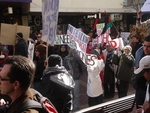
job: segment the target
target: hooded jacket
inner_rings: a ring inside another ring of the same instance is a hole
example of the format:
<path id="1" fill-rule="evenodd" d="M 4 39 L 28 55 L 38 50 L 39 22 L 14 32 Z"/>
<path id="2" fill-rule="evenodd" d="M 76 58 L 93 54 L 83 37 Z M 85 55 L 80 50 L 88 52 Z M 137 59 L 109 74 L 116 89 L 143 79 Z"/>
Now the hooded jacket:
<path id="1" fill-rule="evenodd" d="M 41 94 L 49 99 L 55 107 L 59 113 L 69 113 L 72 109 L 72 94 L 71 89 L 74 88 L 74 84 L 75 85 L 72 77 L 71 77 L 63 66 L 57 66 L 53 67 L 49 67 L 45 69 L 43 73 L 43 77 L 40 79 L 42 80 L 38 90 Z"/>

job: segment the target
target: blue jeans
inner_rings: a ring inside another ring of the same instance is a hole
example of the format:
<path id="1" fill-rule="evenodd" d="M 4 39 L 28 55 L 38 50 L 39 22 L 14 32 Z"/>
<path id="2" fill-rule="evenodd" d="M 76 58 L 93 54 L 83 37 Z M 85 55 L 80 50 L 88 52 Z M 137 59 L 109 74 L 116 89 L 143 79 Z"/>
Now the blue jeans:
<path id="1" fill-rule="evenodd" d="M 74 111 L 79 110 L 80 106 L 79 98 L 80 88 L 80 80 L 75 80 L 75 86 L 73 90 L 73 109 Z"/>

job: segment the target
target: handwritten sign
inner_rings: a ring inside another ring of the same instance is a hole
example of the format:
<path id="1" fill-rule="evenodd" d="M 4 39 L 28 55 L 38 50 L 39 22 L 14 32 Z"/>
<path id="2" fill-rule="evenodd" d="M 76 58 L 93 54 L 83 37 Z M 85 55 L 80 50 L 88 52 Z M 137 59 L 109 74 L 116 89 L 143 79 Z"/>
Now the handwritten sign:
<path id="1" fill-rule="evenodd" d="M 99 23 L 101 24 L 97 24 L 96 27 L 98 36 L 100 36 L 102 32 L 105 25 L 105 23 Z"/>
<path id="2" fill-rule="evenodd" d="M 54 45 L 58 45 L 70 43 L 70 37 L 66 34 L 62 35 L 56 35 L 55 42 L 54 40 Z"/>
<path id="3" fill-rule="evenodd" d="M 42 24 L 43 24 L 42 28 L 43 26 L 42 30 L 43 28 L 42 33 L 42 40 L 43 40 L 50 44 L 50 45 L 54 45 L 54 42 L 56 35 L 57 24 L 58 16 L 59 0 L 43 0 L 42 7 Z"/>
<path id="4" fill-rule="evenodd" d="M 87 45 L 89 40 L 89 36 L 84 33 L 80 30 L 76 28 L 69 24 L 68 27 L 67 32 L 67 36 L 68 34 L 70 38 L 76 42 L 77 42 L 81 50 L 81 51 L 86 52 Z"/>

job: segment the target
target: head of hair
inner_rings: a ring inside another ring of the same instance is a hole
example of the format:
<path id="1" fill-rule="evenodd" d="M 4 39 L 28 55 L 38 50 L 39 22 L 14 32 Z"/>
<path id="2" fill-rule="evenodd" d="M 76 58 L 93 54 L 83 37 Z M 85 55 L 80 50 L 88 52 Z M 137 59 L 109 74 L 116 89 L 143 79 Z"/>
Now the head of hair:
<path id="1" fill-rule="evenodd" d="M 32 84 L 35 72 L 35 64 L 29 59 L 25 57 L 21 56 L 17 55 L 19 56 L 11 56 L 7 57 L 4 61 L 4 65 L 6 64 L 11 65 L 10 70 L 7 75 L 10 79 L 11 84 L 12 83 L 16 81 L 19 81 L 20 85 L 21 83 L 20 87 L 23 88 L 21 89 L 26 91 L 30 86 Z"/>
<path id="2" fill-rule="evenodd" d="M 39 44 L 36 48 L 36 50 L 40 53 L 39 57 L 41 60 L 45 60 L 46 58 L 46 52 L 47 46 L 43 44 Z"/>
<path id="3" fill-rule="evenodd" d="M 60 56 L 56 54 L 53 54 L 49 56 L 48 59 L 48 67 L 55 67 L 56 65 L 61 66 L 62 66 L 62 60 L 61 56 Z"/>
<path id="4" fill-rule="evenodd" d="M 69 51 L 68 56 L 73 57 L 74 55 L 73 49 L 70 48 Z"/>
<path id="5" fill-rule="evenodd" d="M 145 37 L 144 41 L 150 42 L 150 35 L 146 36 L 148 37 Z"/>

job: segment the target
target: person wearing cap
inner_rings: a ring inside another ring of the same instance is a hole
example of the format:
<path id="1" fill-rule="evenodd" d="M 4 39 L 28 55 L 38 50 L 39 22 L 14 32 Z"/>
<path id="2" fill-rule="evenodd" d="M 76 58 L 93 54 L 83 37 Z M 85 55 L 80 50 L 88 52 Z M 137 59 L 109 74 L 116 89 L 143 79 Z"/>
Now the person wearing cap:
<path id="1" fill-rule="evenodd" d="M 118 52 L 117 50 L 113 57 L 113 63 L 117 65 L 118 66 L 116 76 L 117 80 L 116 85 L 118 92 L 118 97 L 120 98 L 126 96 L 127 96 L 127 91 L 128 93 L 129 86 L 133 72 L 134 68 L 134 58 L 132 54 L 131 53 L 132 49 L 131 46 L 128 45 L 124 47 L 123 50 L 124 51 L 122 55 L 120 55 L 119 57 Z"/>
<path id="2" fill-rule="evenodd" d="M 142 75 L 140 74 L 134 76 L 139 76 L 140 77 L 136 77 L 136 78 L 133 82 L 133 88 L 136 90 L 135 95 L 136 108 L 138 109 L 140 104 L 141 105 L 144 103 L 146 91 L 146 85 L 145 85 L 147 80 L 143 77 L 145 76 L 140 76 L 138 75 Z M 150 35 L 146 37 L 145 38 L 143 44 L 143 46 L 139 48 L 136 52 L 135 57 L 135 71 L 139 66 L 139 62 L 141 59 L 142 58 L 146 55 L 150 55 Z"/>
<path id="3" fill-rule="evenodd" d="M 147 85 L 146 83 L 147 89 L 146 87 L 147 90 L 146 91 L 144 103 L 140 105 L 139 108 L 138 110 L 137 108 L 137 113 L 150 113 L 150 95 L 149 90 L 150 76 L 150 55 L 148 55 L 144 56 L 140 61 L 139 64 L 139 68 L 137 68 L 134 72 L 134 74 L 141 74 L 147 81 Z M 142 105 L 142 107 L 140 106 Z"/>
<path id="4" fill-rule="evenodd" d="M 15 53 L 13 54 L 18 55 L 19 55 L 27 57 L 28 55 L 28 49 L 27 51 L 28 47 L 26 42 L 23 38 L 23 34 L 20 32 L 16 34 L 16 40 L 17 42 L 15 46 Z"/>

